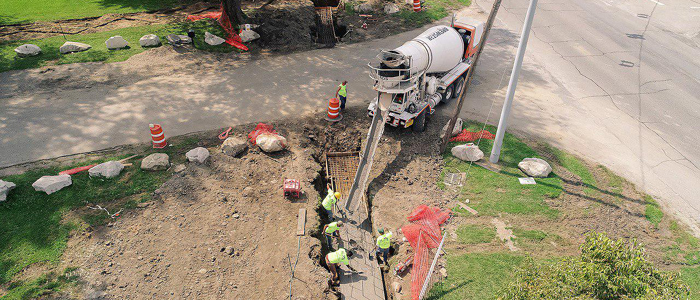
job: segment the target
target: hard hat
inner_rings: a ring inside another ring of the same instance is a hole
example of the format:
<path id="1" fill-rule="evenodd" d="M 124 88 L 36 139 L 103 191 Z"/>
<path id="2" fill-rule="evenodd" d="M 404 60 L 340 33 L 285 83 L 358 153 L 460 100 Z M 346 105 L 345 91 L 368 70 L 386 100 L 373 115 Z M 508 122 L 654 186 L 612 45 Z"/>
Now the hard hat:
<path id="1" fill-rule="evenodd" d="M 340 198 L 341 196 L 342 195 L 338 192 L 335 192 L 334 194 L 335 198 Z"/>
<path id="2" fill-rule="evenodd" d="M 384 229 L 383 228 L 379 228 L 378 231 L 379 234 L 384 234 Z"/>
<path id="3" fill-rule="evenodd" d="M 337 226 L 342 227 L 343 226 L 343 222 L 341 221 L 337 221 Z"/>

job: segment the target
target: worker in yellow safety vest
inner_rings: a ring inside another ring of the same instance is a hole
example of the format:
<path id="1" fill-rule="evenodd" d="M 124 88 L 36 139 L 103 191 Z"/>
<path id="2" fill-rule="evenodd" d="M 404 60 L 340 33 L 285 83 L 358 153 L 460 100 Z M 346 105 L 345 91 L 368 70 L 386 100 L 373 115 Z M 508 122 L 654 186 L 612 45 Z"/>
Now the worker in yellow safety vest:
<path id="1" fill-rule="evenodd" d="M 340 108 L 342 111 L 345 107 L 346 102 L 347 98 L 347 92 L 346 88 L 347 84 L 347 81 L 343 81 L 338 87 L 338 89 L 336 93 L 336 97 L 340 100 Z"/>
<path id="2" fill-rule="evenodd" d="M 332 250 L 332 238 L 334 237 L 340 239 L 340 233 L 339 228 L 343 226 L 343 222 L 341 221 L 336 221 L 325 225 L 323 229 L 324 235 L 326 236 L 327 244 L 330 250 L 331 248 Z"/>
<path id="3" fill-rule="evenodd" d="M 331 189 L 331 185 L 330 182 L 327 186 L 328 191 L 327 195 L 322 202 L 322 206 L 326 211 L 329 220 L 333 220 L 333 208 L 337 202 L 341 195 L 339 192 L 335 192 Z"/>
<path id="4" fill-rule="evenodd" d="M 385 234 L 384 228 L 379 228 L 377 232 L 381 235 L 377 238 L 376 247 L 376 257 L 379 264 L 379 258 L 380 254 L 383 256 L 384 264 L 388 264 L 388 256 L 390 251 L 391 243 L 391 239 L 393 235 L 391 231 Z"/>
<path id="5" fill-rule="evenodd" d="M 332 275 L 331 284 L 339 284 L 339 279 L 338 272 L 339 264 L 347 265 L 350 270 L 355 271 L 349 264 L 349 258 L 353 255 L 352 251 L 341 248 L 336 251 L 328 253 L 325 258 L 326 265 L 327 265 Z"/>

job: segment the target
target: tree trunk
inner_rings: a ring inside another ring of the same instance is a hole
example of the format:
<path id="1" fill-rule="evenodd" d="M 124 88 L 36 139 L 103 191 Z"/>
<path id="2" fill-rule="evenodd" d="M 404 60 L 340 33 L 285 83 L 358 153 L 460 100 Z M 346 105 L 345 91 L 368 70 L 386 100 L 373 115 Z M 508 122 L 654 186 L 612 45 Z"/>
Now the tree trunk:
<path id="1" fill-rule="evenodd" d="M 241 0 L 222 0 L 223 11 L 228 17 L 230 21 L 233 26 L 244 24 L 246 23 L 246 17 L 241 8 Z"/>

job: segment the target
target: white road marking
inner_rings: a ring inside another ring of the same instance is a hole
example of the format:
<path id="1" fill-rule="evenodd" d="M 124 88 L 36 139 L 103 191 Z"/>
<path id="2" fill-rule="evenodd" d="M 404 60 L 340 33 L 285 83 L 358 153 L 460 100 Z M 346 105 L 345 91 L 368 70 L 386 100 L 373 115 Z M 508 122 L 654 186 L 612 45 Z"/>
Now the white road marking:
<path id="1" fill-rule="evenodd" d="M 666 5 L 658 1 L 652 0 L 648 0 L 654 3 L 656 3 L 663 6 L 664 5 Z"/>

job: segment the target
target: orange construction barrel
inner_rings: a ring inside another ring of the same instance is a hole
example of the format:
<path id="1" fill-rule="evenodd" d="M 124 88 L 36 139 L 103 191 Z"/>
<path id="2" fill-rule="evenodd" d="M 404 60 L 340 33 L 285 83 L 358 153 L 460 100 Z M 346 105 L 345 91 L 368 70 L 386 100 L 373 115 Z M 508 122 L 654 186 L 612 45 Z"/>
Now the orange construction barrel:
<path id="1" fill-rule="evenodd" d="M 342 119 L 342 115 L 340 113 L 340 103 L 339 99 L 335 98 L 330 98 L 329 103 L 328 110 L 326 118 L 327 121 L 336 122 L 341 120 Z"/>

